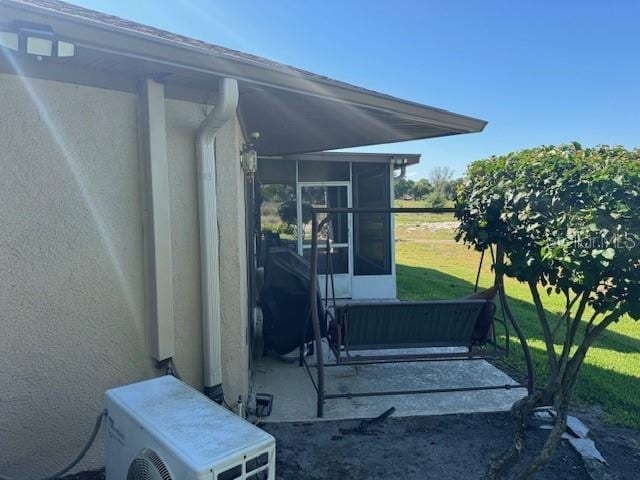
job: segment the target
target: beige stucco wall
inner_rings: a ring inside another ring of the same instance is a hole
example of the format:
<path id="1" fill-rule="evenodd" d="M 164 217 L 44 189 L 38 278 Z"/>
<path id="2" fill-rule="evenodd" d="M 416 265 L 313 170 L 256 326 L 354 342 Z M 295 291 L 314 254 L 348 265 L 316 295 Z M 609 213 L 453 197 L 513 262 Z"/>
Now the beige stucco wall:
<path id="1" fill-rule="evenodd" d="M 136 117 L 136 95 L 42 80 L 28 80 L 28 87 L 16 76 L 0 74 L 0 365 L 0 472 L 20 478 L 38 476 L 66 464 L 82 447 L 101 408 L 104 389 L 157 375 L 149 355 L 147 321 L 145 317 L 142 200 Z M 201 387 L 200 284 L 194 137 L 196 124 L 202 119 L 202 106 L 170 100 L 166 102 L 171 207 L 176 337 L 176 362 L 184 378 L 195 386 Z M 241 181 L 238 153 L 240 137 L 237 123 L 230 123 L 220 135 L 219 146 L 220 173 L 226 176 L 221 191 L 220 206 L 225 212 L 220 221 L 224 308 L 222 336 L 225 388 L 231 399 L 246 391 L 246 352 L 244 331 L 246 323 L 246 292 L 244 256 L 244 221 L 241 189 L 233 190 Z M 102 435 L 79 469 L 100 467 L 104 463 Z"/>
<path id="2" fill-rule="evenodd" d="M 223 384 L 227 401 L 233 404 L 241 394 L 246 401 L 249 380 L 248 359 L 248 315 L 247 268 L 244 181 L 239 155 L 242 137 L 238 121 L 230 122 L 220 131 L 219 138 L 216 142 L 218 215 L 220 239 L 220 287 Z"/>
<path id="3" fill-rule="evenodd" d="M 247 306 L 246 255 L 243 177 L 239 156 L 243 138 L 237 120 L 228 123 L 219 131 L 216 141 L 216 167 L 219 233 L 220 237 L 220 283 L 221 293 L 223 385 L 227 402 L 234 403 L 239 395 L 246 396 L 248 387 Z M 199 290 L 192 287 L 195 282 L 199 282 L 199 242 L 195 158 L 195 131 L 204 118 L 203 105 L 177 100 L 166 100 L 167 133 L 171 204 L 173 261 L 174 277 L 174 306 L 176 318 L 187 317 L 200 317 Z M 192 346 L 188 339 L 200 334 L 200 324 L 176 328 L 176 360 L 179 366 L 188 361 L 193 368 L 194 377 L 187 380 L 202 385 L 202 345 Z M 181 219 L 180 223 L 173 221 L 177 216 Z"/>

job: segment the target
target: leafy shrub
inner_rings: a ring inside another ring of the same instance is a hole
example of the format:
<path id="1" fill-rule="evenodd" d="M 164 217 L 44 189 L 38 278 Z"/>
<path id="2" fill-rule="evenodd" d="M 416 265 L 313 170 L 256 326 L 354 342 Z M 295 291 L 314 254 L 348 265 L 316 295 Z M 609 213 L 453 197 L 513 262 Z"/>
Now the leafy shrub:
<path id="1" fill-rule="evenodd" d="M 262 226 L 262 230 L 282 235 L 286 235 L 291 236 L 296 234 L 296 229 L 295 225 L 281 222 L 276 223 L 266 224 Z"/>
<path id="2" fill-rule="evenodd" d="M 458 196 L 460 227 L 458 238 L 480 249 L 490 243 L 503 245 L 509 263 L 504 273 L 523 282 L 534 280 L 559 292 L 593 292 L 588 303 L 600 313 L 611 311 L 618 316 L 628 312 L 636 319 L 640 318 L 640 191 L 640 151 L 628 151 L 620 147 L 601 146 L 584 150 L 578 143 L 556 147 L 542 147 L 474 163 L 469 168 L 466 180 Z"/>
<path id="3" fill-rule="evenodd" d="M 636 320 L 640 319 L 640 151 L 604 146 L 589 148 L 575 143 L 561 146 L 545 146 L 479 161 L 471 165 L 457 196 L 457 216 L 461 221 L 456 238 L 479 250 L 495 244 L 504 255 L 505 263 L 498 273 L 528 284 L 545 340 L 549 377 L 544 388 L 514 405 L 514 418 L 524 421 L 527 412 L 540 405 L 553 403 L 558 413 L 555 425 L 544 448 L 525 470 L 522 478 L 528 478 L 548 461 L 565 427 L 567 411 L 577 376 L 589 348 L 601 333 L 612 323 L 627 315 Z M 524 425 L 517 425 L 512 448 L 490 467 L 487 478 L 497 478 L 523 449 Z M 566 310 L 556 325 L 551 325 L 541 300 L 540 289 L 565 295 Z"/>

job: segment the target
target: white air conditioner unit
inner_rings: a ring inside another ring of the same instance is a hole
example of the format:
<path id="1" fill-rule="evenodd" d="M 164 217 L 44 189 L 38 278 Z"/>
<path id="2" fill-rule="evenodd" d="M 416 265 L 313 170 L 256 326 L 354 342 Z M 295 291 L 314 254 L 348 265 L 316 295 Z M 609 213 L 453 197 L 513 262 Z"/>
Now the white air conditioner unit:
<path id="1" fill-rule="evenodd" d="M 106 480 L 275 480 L 275 441 L 272 436 L 215 403 L 199 392 L 170 375 L 109 390 L 105 394 L 107 414 L 106 433 Z"/>

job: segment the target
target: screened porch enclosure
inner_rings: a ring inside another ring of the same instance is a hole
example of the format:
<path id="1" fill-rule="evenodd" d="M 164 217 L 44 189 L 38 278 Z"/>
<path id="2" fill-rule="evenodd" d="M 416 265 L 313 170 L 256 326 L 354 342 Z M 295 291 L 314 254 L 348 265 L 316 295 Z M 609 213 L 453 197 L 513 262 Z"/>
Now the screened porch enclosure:
<path id="1" fill-rule="evenodd" d="M 259 157 L 257 176 L 256 209 L 259 213 L 259 250 L 262 264 L 271 247 L 286 247 L 309 259 L 311 245 L 311 210 L 315 208 L 388 208 L 392 206 L 394 170 L 410 163 L 416 163 L 419 156 L 341 153 L 321 153 L 281 157 Z M 394 255 L 393 218 L 388 215 L 375 213 L 339 214 L 331 218 L 327 229 L 321 233 L 318 269 L 321 296 L 335 292 L 336 298 L 355 299 L 396 299 L 396 283 Z M 326 276 L 327 269 L 334 275 Z"/>

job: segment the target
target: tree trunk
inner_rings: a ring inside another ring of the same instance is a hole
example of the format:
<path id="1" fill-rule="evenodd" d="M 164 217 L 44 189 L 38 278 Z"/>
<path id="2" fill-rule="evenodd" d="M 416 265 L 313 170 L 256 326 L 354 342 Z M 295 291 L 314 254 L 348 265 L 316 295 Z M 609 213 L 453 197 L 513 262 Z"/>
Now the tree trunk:
<path id="1" fill-rule="evenodd" d="M 527 420 L 533 409 L 542 405 L 545 396 L 540 392 L 536 392 L 520 400 L 513 405 L 511 412 L 513 427 L 512 442 L 510 447 L 502 454 L 490 463 L 485 476 L 486 480 L 497 480 L 503 477 L 519 460 L 524 450 L 526 437 L 525 433 Z"/>
<path id="2" fill-rule="evenodd" d="M 535 474 L 545 466 L 551 459 L 566 429 L 568 408 L 570 393 L 561 391 L 557 393 L 556 410 L 557 415 L 554 425 L 547 438 L 543 447 L 536 457 L 530 462 L 522 474 L 516 478 L 520 480 L 531 480 Z"/>

